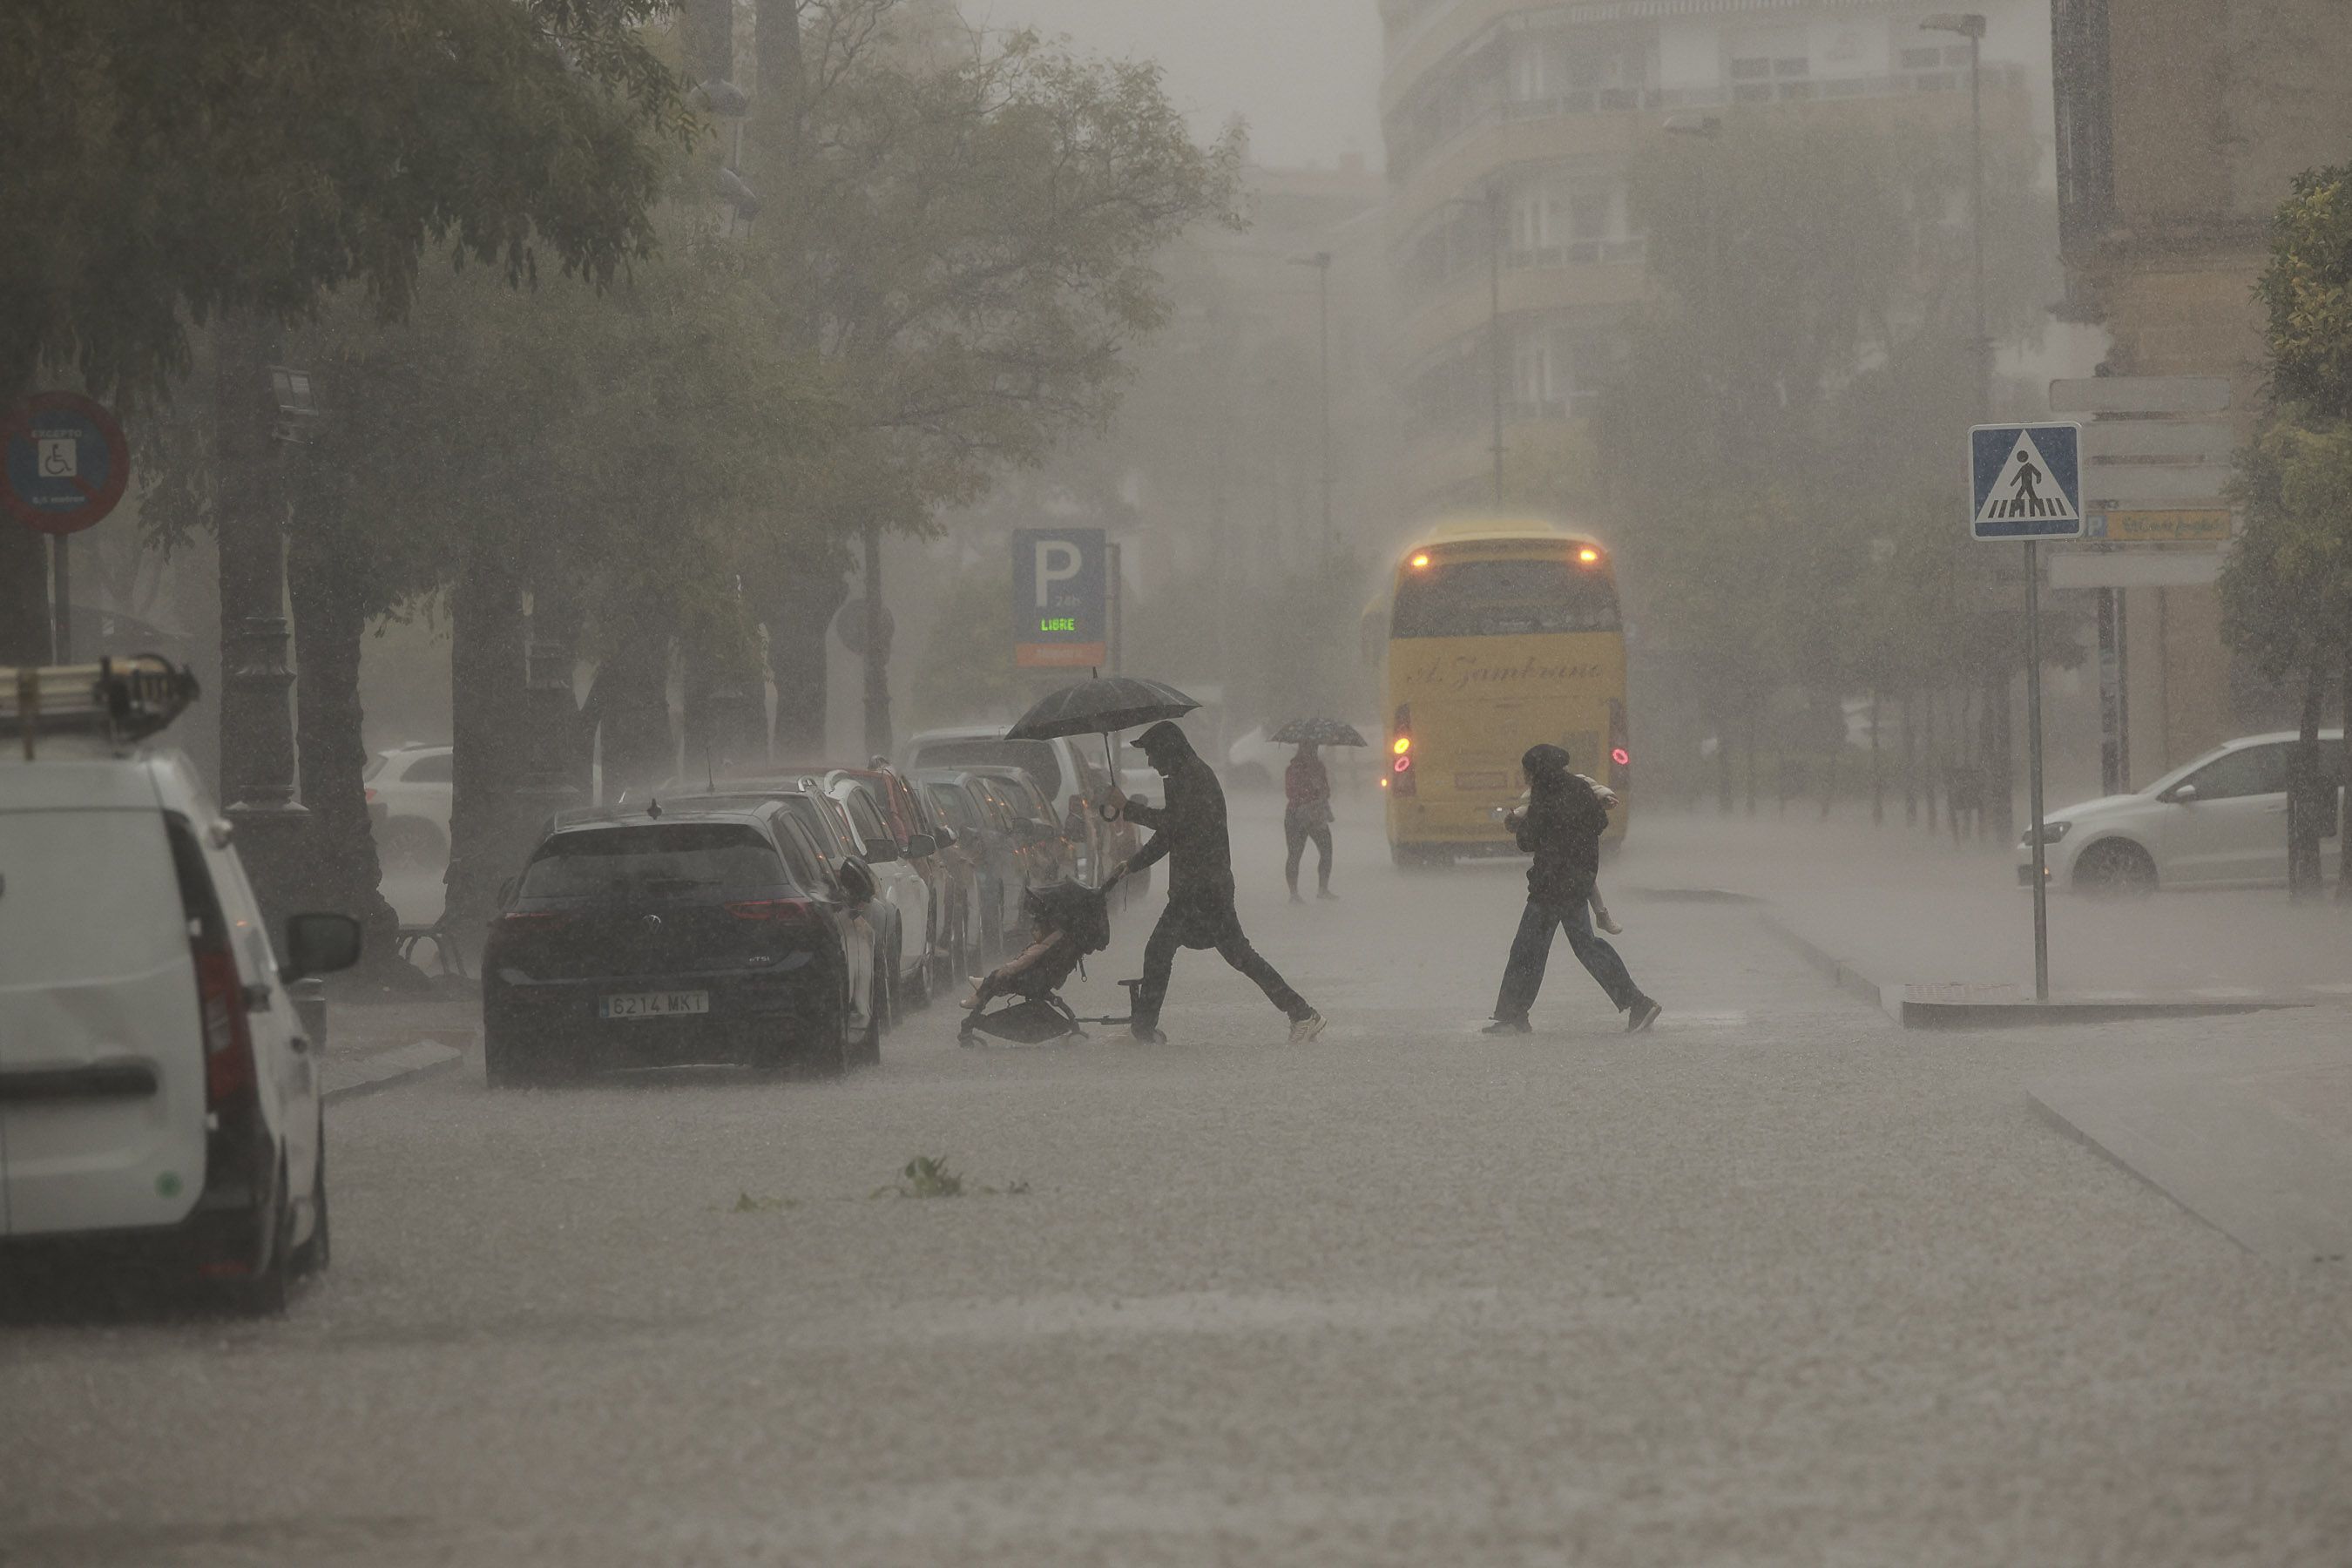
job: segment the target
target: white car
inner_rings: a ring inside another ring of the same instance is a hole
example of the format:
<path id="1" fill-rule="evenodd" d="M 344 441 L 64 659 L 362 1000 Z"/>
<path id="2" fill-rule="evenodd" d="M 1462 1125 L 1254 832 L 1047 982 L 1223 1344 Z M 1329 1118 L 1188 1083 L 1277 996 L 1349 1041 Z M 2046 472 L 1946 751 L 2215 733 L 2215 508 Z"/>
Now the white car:
<path id="1" fill-rule="evenodd" d="M 194 695 L 194 682 L 158 658 L 42 670 L 32 757 L 26 754 L 17 670 L 0 671 L 0 1280 L 44 1278 L 37 1264 L 121 1264 L 225 1289 L 254 1310 L 282 1309 L 291 1278 L 327 1263 L 330 1234 L 317 1027 L 301 1017 L 289 984 L 356 961 L 360 928 L 345 915 L 297 915 L 289 920 L 282 962 L 219 814 L 190 763 L 178 752 L 137 743 L 167 725 Z"/>
<path id="2" fill-rule="evenodd" d="M 453 788 L 453 752 L 451 746 L 411 743 L 382 752 L 368 767 L 364 778 L 369 814 L 382 858 L 394 867 L 431 868 L 446 862 Z"/>
<path id="3" fill-rule="evenodd" d="M 2163 887 L 2281 885 L 2287 880 L 2287 784 L 2290 755 L 2298 739 L 2292 731 L 2235 739 L 2131 794 L 2105 797 L 2050 813 L 2046 819 L 2046 869 L 2051 887 L 2090 892 L 2144 892 Z M 2322 776 L 2340 779 L 2345 748 L 2340 730 L 2321 731 Z M 2332 847 L 2323 858 L 2332 875 L 2341 799 L 2330 809 L 2323 837 Z M 2020 884 L 2031 883 L 2031 831 L 2017 851 Z"/>

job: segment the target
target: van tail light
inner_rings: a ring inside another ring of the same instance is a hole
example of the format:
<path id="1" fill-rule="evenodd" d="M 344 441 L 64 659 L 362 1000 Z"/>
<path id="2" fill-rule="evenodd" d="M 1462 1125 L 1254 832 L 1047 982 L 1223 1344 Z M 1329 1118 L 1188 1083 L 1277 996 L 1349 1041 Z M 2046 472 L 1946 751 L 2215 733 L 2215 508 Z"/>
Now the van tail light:
<path id="1" fill-rule="evenodd" d="M 729 914 L 740 921 L 808 925 L 815 924 L 818 917 L 813 905 L 807 901 L 795 900 L 735 901 L 725 906 Z"/>
<path id="2" fill-rule="evenodd" d="M 1397 708 L 1392 726 L 1391 745 L 1391 771 L 1389 782 L 1393 796 L 1411 796 L 1418 795 L 1414 771 L 1413 741 L 1409 703 Z"/>
<path id="3" fill-rule="evenodd" d="M 206 1104 L 214 1112 L 242 1108 L 257 1100 L 257 1076 L 244 989 L 232 952 L 223 944 L 200 949 L 194 955 L 205 1055 Z"/>

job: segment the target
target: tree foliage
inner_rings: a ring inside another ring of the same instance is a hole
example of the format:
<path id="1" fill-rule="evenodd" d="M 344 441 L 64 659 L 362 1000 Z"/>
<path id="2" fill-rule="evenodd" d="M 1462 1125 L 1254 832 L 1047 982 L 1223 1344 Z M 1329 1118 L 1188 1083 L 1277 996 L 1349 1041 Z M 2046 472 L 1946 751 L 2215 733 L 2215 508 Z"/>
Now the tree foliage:
<path id="1" fill-rule="evenodd" d="M 37 364 L 71 365 L 95 392 L 135 403 L 163 393 L 188 365 L 188 326 L 233 310 L 305 319 L 337 288 L 356 282 L 388 320 L 408 307 L 423 253 L 436 245 L 521 279 L 536 274 L 542 247 L 563 269 L 604 282 L 651 241 L 645 214 L 661 172 L 659 140 L 682 140 L 691 127 L 675 79 L 641 32 L 660 0 L 11 0 L 0 21 L 0 375 L 22 382 Z"/>

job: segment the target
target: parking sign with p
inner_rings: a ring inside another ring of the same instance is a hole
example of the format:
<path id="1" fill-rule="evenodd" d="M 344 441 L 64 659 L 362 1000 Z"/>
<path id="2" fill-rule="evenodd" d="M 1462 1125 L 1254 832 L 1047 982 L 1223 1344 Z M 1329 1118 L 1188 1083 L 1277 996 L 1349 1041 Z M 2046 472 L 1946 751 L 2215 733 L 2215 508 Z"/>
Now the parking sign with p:
<path id="1" fill-rule="evenodd" d="M 1023 668 L 1097 668 L 1106 661 L 1108 570 L 1105 530 L 1089 528 L 1020 530 L 1013 535 L 1016 664 Z"/>

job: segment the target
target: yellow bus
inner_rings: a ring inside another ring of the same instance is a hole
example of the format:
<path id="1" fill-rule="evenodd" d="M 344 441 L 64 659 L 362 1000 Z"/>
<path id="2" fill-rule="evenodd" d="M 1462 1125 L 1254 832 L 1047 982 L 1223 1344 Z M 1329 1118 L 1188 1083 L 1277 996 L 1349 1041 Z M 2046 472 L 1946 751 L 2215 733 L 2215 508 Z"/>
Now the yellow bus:
<path id="1" fill-rule="evenodd" d="M 1610 785 L 1620 796 L 1606 844 L 1622 841 L 1633 811 L 1624 640 L 1612 563 L 1599 540 L 1537 521 L 1488 520 L 1439 526 L 1402 555 L 1386 604 L 1386 627 L 1371 626 L 1385 638 L 1386 816 L 1392 854 L 1400 866 L 1515 850 L 1496 812 L 1524 788 L 1518 760 L 1530 746 L 1549 742 L 1566 748 L 1576 770 Z"/>

